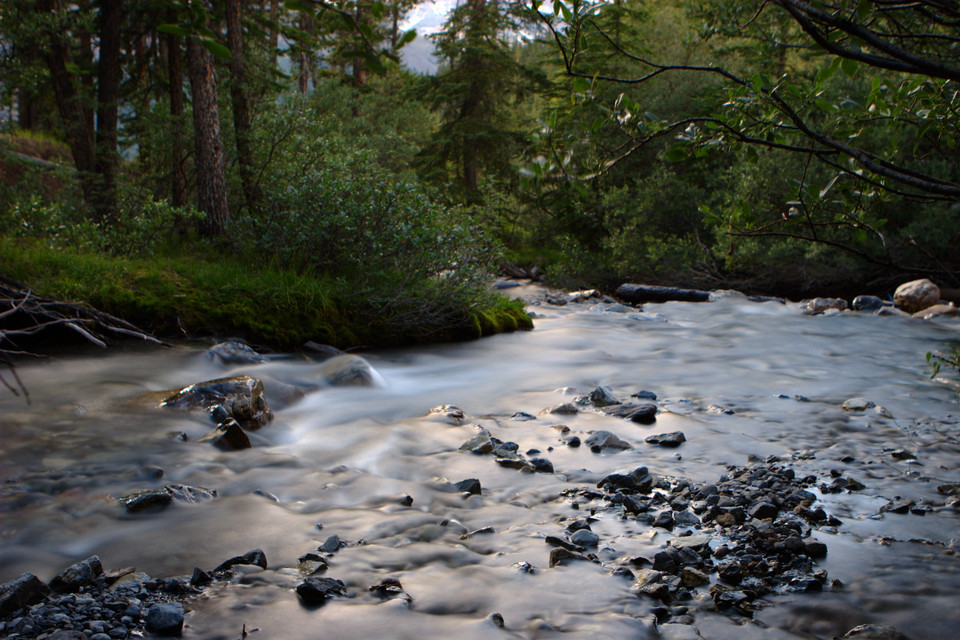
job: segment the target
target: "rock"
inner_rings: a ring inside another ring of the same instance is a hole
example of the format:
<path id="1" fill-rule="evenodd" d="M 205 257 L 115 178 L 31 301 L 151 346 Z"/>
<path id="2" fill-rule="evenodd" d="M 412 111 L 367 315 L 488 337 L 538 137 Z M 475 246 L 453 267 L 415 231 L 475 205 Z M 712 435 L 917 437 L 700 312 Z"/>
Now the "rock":
<path id="1" fill-rule="evenodd" d="M 571 292 L 567 294 L 567 300 L 572 303 L 583 302 L 593 298 L 599 297 L 600 295 L 598 291 L 594 289 L 587 290 L 583 290 Z"/>
<path id="2" fill-rule="evenodd" d="M 499 280 L 493 284 L 493 288 L 497 290 L 503 290 L 511 288 L 519 287 L 520 283 L 514 280 Z"/>
<path id="3" fill-rule="evenodd" d="M 244 364 L 259 364 L 267 361 L 264 357 L 249 346 L 240 341 L 227 341 L 216 345 L 207 351 L 207 356 L 223 364 L 229 365 Z"/>
<path id="4" fill-rule="evenodd" d="M 459 451 L 468 451 L 478 455 L 482 455 L 492 453 L 496 447 L 495 443 L 489 433 L 484 430 L 482 432 L 459 446 Z"/>
<path id="5" fill-rule="evenodd" d="M 158 603 L 151 606 L 148 610 L 145 617 L 146 630 L 161 635 L 181 635 L 184 619 L 184 613 L 183 606 L 178 603 Z"/>
<path id="6" fill-rule="evenodd" d="M 693 567 L 687 566 L 682 569 L 681 577 L 684 584 L 688 586 L 698 586 L 705 585 L 710 583 L 710 579 L 708 575 L 702 571 Z"/>
<path id="7" fill-rule="evenodd" d="M 645 440 L 646 443 L 653 444 L 668 448 L 675 448 L 680 446 L 686 440 L 683 432 L 677 431 L 668 433 L 654 435 L 648 436 Z"/>
<path id="8" fill-rule="evenodd" d="M 562 403 L 543 410 L 541 413 L 556 415 L 574 415 L 580 412 L 574 403 Z"/>
<path id="9" fill-rule="evenodd" d="M 428 413 L 428 417 L 439 417 L 454 425 L 459 425 L 463 422 L 465 415 L 463 411 L 457 407 L 452 405 L 441 405 L 430 409 Z"/>
<path id="10" fill-rule="evenodd" d="M 615 405 L 619 405 L 621 402 L 607 387 L 599 386 L 582 399 L 586 403 L 590 403 L 597 407 L 605 407 Z M 579 398 L 577 402 L 581 402 Z"/>
<path id="11" fill-rule="evenodd" d="M 637 403 L 627 403 L 614 406 L 603 407 L 603 412 L 609 415 L 626 419 L 642 424 L 652 424 L 656 419 L 657 408 L 655 404 L 649 403 L 635 404 Z"/>
<path id="12" fill-rule="evenodd" d="M 99 576 L 103 574 L 103 570 L 101 562 L 98 556 L 94 555 L 69 567 L 56 576 L 51 580 L 49 585 L 52 590 L 59 591 L 73 592 L 77 591 L 82 587 L 90 584 Z"/>
<path id="13" fill-rule="evenodd" d="M 698 631 L 696 627 L 686 624 L 670 623 L 666 623 L 657 626 L 659 633 L 660 640 L 702 640 L 703 636 Z"/>
<path id="14" fill-rule="evenodd" d="M 807 315 L 815 315 L 822 314 L 831 310 L 842 311 L 847 309 L 847 304 L 845 300 L 838 298 L 817 298 L 802 302 L 802 312 Z"/>
<path id="15" fill-rule="evenodd" d="M 345 355 L 345 352 L 337 348 L 330 345 L 317 343 L 313 341 L 308 341 L 303 345 L 302 350 L 309 353 L 318 355 L 322 359 L 326 359 L 341 355 Z"/>
<path id="16" fill-rule="evenodd" d="M 174 501 L 189 504 L 198 504 L 210 501 L 217 497 L 217 491 L 183 484 L 167 484 L 164 489 L 172 496 Z"/>
<path id="17" fill-rule="evenodd" d="M 549 560 L 549 566 L 552 567 L 567 564 L 574 561 L 590 561 L 587 557 L 565 548 L 561 547 L 556 547 L 551 550 Z"/>
<path id="18" fill-rule="evenodd" d="M 531 473 L 535 472 L 535 468 L 531 463 L 526 460 L 524 456 L 512 450 L 500 447 L 496 447 L 494 451 L 497 464 L 507 468 L 517 469 L 527 473 Z"/>
<path id="19" fill-rule="evenodd" d="M 841 640 L 910 640 L 910 638 L 894 627 L 868 624 L 858 626 L 852 629 L 842 636 Z"/>
<path id="20" fill-rule="evenodd" d="M 341 541 L 337 535 L 330 535 L 318 549 L 320 551 L 324 553 L 335 553 L 341 549 Z"/>
<path id="21" fill-rule="evenodd" d="M 591 435 L 583 442 L 592 449 L 596 447 L 601 450 L 604 449 L 613 449 L 622 450 L 632 448 L 630 444 L 609 431 L 601 430 L 591 432 Z"/>
<path id="22" fill-rule="evenodd" d="M 198 567 L 195 567 L 190 580 L 190 584 L 193 586 L 200 586 L 211 583 L 213 579 L 211 575 Z"/>
<path id="23" fill-rule="evenodd" d="M 612 493 L 620 489 L 624 489 L 632 493 L 647 493 L 651 490 L 653 483 L 653 478 L 646 467 L 639 467 L 628 473 L 622 473 L 618 472 L 607 475 L 598 482 L 597 487 Z"/>
<path id="24" fill-rule="evenodd" d="M 588 529 L 580 529 L 571 535 L 571 542 L 582 547 L 596 547 L 599 543 L 599 536 Z"/>
<path id="25" fill-rule="evenodd" d="M 651 391 L 647 390 L 641 390 L 630 395 L 633 397 L 639 399 L 657 401 L 657 394 Z"/>
<path id="26" fill-rule="evenodd" d="M 171 504 L 173 499 L 171 494 L 165 489 L 149 489 L 133 492 L 119 498 L 118 501 L 125 506 L 128 512 L 135 513 L 151 510 L 161 509 Z"/>
<path id="27" fill-rule="evenodd" d="M 894 458 L 898 460 L 915 460 L 917 459 L 916 455 L 912 452 L 903 448 L 899 448 L 892 451 L 890 451 L 890 455 Z"/>
<path id="28" fill-rule="evenodd" d="M 214 573 L 220 573 L 228 570 L 232 567 L 238 565 L 253 565 L 258 566 L 265 570 L 267 569 L 267 560 L 263 551 L 259 549 L 255 549 L 246 553 L 241 556 L 236 556 L 225 561 L 219 565 L 214 569 Z"/>
<path id="29" fill-rule="evenodd" d="M 941 297 L 941 292 L 938 286 L 928 279 L 920 279 L 899 285 L 895 291 L 893 298 L 896 306 L 909 313 L 915 313 L 921 311 L 938 303 Z"/>
<path id="30" fill-rule="evenodd" d="M 866 295 L 856 296 L 852 302 L 852 309 L 856 311 L 867 312 L 876 312 L 888 305 L 882 298 Z"/>
<path id="31" fill-rule="evenodd" d="M 554 468 L 552 462 L 545 458 L 537 457 L 529 459 L 529 463 L 533 466 L 535 471 L 539 473 L 554 473 Z"/>
<path id="32" fill-rule="evenodd" d="M 201 409 L 212 410 L 218 406 L 242 426 L 248 429 L 256 429 L 263 426 L 272 419 L 272 413 L 268 407 L 263 391 L 263 386 L 260 380 L 247 376 L 216 379 L 195 384 L 179 390 L 162 402 L 160 406 L 181 409 Z"/>
<path id="33" fill-rule="evenodd" d="M 19 609 L 42 601 L 46 595 L 50 593 L 50 588 L 32 573 L 27 572 L 22 574 L 17 578 L 0 586 L 0 617 L 8 616 Z"/>
<path id="34" fill-rule="evenodd" d="M 841 407 L 844 411 L 855 412 L 861 412 L 876 406 L 874 402 L 861 397 L 857 397 L 846 400 Z"/>
<path id="35" fill-rule="evenodd" d="M 482 495 L 482 489 L 480 481 L 474 478 L 468 478 L 453 484 L 457 491 L 464 492 L 474 495 Z"/>
<path id="36" fill-rule="evenodd" d="M 759 502 L 752 507 L 749 511 L 750 516 L 758 520 L 771 519 L 775 519 L 779 513 L 779 508 L 772 504 L 767 502 Z"/>
<path id="37" fill-rule="evenodd" d="M 381 384 L 382 378 L 364 358 L 353 355 L 339 355 L 328 360 L 316 374 L 326 385 L 335 387 L 354 386 L 372 387 Z"/>
<path id="38" fill-rule="evenodd" d="M 912 314 L 914 318 L 927 319 L 943 316 L 955 316 L 958 312 L 956 306 L 952 303 L 938 304 L 934 305 Z"/>
<path id="39" fill-rule="evenodd" d="M 536 420 L 537 418 L 531 414 L 524 412 L 516 412 L 511 416 L 510 420 L 523 421 L 527 421 Z"/>
<path id="40" fill-rule="evenodd" d="M 248 435 L 234 418 L 228 418 L 227 420 L 219 424 L 216 429 L 206 434 L 199 439 L 200 442 L 211 442 L 220 449 L 229 451 L 232 450 L 242 450 L 252 448 L 252 444 Z"/>

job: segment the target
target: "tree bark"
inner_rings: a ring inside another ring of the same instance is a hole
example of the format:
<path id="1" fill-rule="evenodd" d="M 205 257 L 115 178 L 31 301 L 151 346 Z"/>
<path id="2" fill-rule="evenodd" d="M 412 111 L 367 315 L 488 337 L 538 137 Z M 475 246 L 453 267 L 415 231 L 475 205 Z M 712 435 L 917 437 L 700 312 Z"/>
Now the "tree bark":
<path id="1" fill-rule="evenodd" d="M 200 233 L 207 236 L 216 236 L 221 234 L 229 219 L 226 188 L 225 168 L 216 89 L 216 79 L 212 56 L 196 38 L 189 38 L 187 44 L 189 78 L 193 103 L 193 114 L 195 149 L 195 163 L 197 174 L 198 208 L 207 215 L 199 224 Z"/>
<path id="2" fill-rule="evenodd" d="M 251 126 L 248 103 L 245 87 L 245 78 L 240 0 L 225 0 L 228 46 L 231 52 L 230 68 L 231 72 L 231 85 L 230 85 L 238 163 L 244 197 L 249 208 L 254 208 L 259 200 L 255 179 L 255 172 L 252 165 L 252 153 L 250 145 Z"/>
<path id="3" fill-rule="evenodd" d="M 95 210 L 99 219 L 103 221 L 115 221 L 117 212 L 116 176 L 119 159 L 117 151 L 118 129 L 118 104 L 120 80 L 120 34 L 123 0 L 101 0 L 98 81 L 97 121 L 95 159 L 95 170 L 99 183 L 99 198 Z"/>
<path id="4" fill-rule="evenodd" d="M 270 0 L 270 6 L 269 15 L 271 24 L 268 35 L 268 45 L 270 52 L 270 57 L 272 68 L 276 68 L 277 64 L 277 53 L 279 42 L 279 32 L 277 25 L 280 18 L 279 7 L 279 0 Z"/>
<path id="5" fill-rule="evenodd" d="M 300 44 L 299 69 L 298 86 L 301 94 L 306 94 L 308 90 L 311 76 L 311 68 L 312 48 L 302 43 Z M 300 19 L 301 30 L 312 36 L 314 32 L 314 20 L 301 14 Z"/>
<path id="6" fill-rule="evenodd" d="M 172 204 L 176 207 L 184 207 L 187 203 L 187 187 L 186 174 L 184 165 L 185 159 L 183 132 L 184 98 L 182 86 L 183 82 L 182 71 L 181 38 L 172 34 L 167 36 L 167 57 L 170 107 L 171 165 L 171 174 Z M 171 20 L 175 20 L 176 14 L 172 14 Z"/>

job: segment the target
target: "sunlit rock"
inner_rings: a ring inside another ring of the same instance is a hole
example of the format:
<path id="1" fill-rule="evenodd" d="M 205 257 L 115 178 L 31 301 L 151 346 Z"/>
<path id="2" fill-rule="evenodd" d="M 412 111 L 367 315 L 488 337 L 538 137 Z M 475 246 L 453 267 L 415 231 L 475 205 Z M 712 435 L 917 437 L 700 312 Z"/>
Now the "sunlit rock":
<path id="1" fill-rule="evenodd" d="M 853 310 L 863 312 L 876 312 L 886 307 L 888 303 L 878 297 L 866 295 L 860 295 L 853 299 L 851 306 Z"/>
<path id="2" fill-rule="evenodd" d="M 583 442 L 592 449 L 596 448 L 597 450 L 609 449 L 623 450 L 633 448 L 630 444 L 616 435 L 608 431 L 602 430 L 591 432 L 591 435 Z"/>
<path id="3" fill-rule="evenodd" d="M 657 405 L 650 403 L 627 403 L 603 407 L 602 411 L 607 414 L 625 419 L 642 424 L 651 424 L 655 422 L 657 411 Z"/>
<path id="4" fill-rule="evenodd" d="M 901 285 L 895 290 L 893 298 L 896 306 L 909 313 L 915 313 L 936 305 L 940 301 L 941 293 L 940 288 L 928 279 L 918 279 Z"/>
<path id="5" fill-rule="evenodd" d="M 216 446 L 225 450 L 241 450 L 251 448 L 252 446 L 249 436 L 234 419 L 230 418 L 221 423 L 212 431 L 206 434 L 199 439 L 200 442 L 211 442 Z"/>
<path id="6" fill-rule="evenodd" d="M 802 310 L 805 315 L 817 315 L 825 313 L 829 311 L 842 311 L 847 309 L 847 302 L 839 298 L 817 298 L 807 300 L 802 303 Z"/>
<path id="7" fill-rule="evenodd" d="M 217 491 L 181 484 L 170 484 L 158 489 L 147 489 L 135 491 L 123 496 L 117 500 L 130 512 L 134 513 L 166 507 L 174 501 L 189 504 L 196 504 L 210 501 L 217 497 Z"/>
<path id="8" fill-rule="evenodd" d="M 913 317 L 923 319 L 931 319 L 937 317 L 950 316 L 954 316 L 958 314 L 957 307 L 951 302 L 933 305 L 913 314 Z"/>
<path id="9" fill-rule="evenodd" d="M 844 402 L 841 408 L 845 411 L 852 412 L 862 412 L 875 407 L 875 403 L 867 399 L 860 397 L 856 397 L 848 399 Z"/>
<path id="10" fill-rule="evenodd" d="M 207 381 L 191 385 L 175 392 L 161 403 L 161 407 L 170 407 L 178 409 L 195 410 L 201 409 L 214 410 L 219 407 L 218 414 L 224 413 L 235 420 L 243 427 L 250 429 L 260 428 L 272 419 L 272 413 L 267 405 L 262 384 L 260 380 L 247 376 L 236 376 Z M 214 418 L 217 422 L 222 422 L 219 415 Z"/>
<path id="11" fill-rule="evenodd" d="M 456 425 L 460 425 L 463 421 L 465 417 L 465 413 L 459 408 L 453 405 L 440 405 L 430 409 L 428 413 L 428 417 L 438 417 L 451 424 Z"/>
<path id="12" fill-rule="evenodd" d="M 618 405 L 622 402 L 607 387 L 599 386 L 585 396 L 578 397 L 575 402 L 580 405 L 587 405 L 591 404 L 597 407 L 605 407 L 614 405 Z"/>

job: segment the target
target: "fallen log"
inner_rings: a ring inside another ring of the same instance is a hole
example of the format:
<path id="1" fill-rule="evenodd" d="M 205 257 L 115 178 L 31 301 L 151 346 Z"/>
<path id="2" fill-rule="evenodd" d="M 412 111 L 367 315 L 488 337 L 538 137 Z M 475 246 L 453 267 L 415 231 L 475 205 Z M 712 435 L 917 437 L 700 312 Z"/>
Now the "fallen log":
<path id="1" fill-rule="evenodd" d="M 708 302 L 710 297 L 710 292 L 699 290 L 637 284 L 623 284 L 615 291 L 615 295 L 621 299 L 634 304 L 638 304 L 650 302 L 657 303 L 672 301 L 697 302 Z"/>

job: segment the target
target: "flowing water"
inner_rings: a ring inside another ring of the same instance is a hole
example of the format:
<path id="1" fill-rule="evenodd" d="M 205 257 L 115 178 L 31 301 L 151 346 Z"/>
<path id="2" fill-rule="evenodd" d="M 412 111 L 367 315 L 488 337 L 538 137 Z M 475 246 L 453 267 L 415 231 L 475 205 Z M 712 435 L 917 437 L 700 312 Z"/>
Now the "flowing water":
<path id="1" fill-rule="evenodd" d="M 631 593 L 631 581 L 610 574 L 626 557 L 651 556 L 674 534 L 602 511 L 596 514 L 600 564 L 579 562 L 550 569 L 545 535 L 562 535 L 566 522 L 583 515 L 561 491 L 593 484 L 607 472 L 644 465 L 656 474 L 715 482 L 728 466 L 777 455 L 799 472 L 829 480 L 831 468 L 862 481 L 864 491 L 821 495 L 823 507 L 844 524 L 814 533 L 830 550 L 820 566 L 845 586 L 820 593 L 771 596 L 749 624 L 710 610 L 708 598 L 687 603 L 704 638 L 832 638 L 861 623 L 893 624 L 915 639 L 951 637 L 960 626 L 960 558 L 956 553 L 959 516 L 936 487 L 960 481 L 960 413 L 953 385 L 929 378 L 923 355 L 960 339 L 960 319 L 927 321 L 849 313 L 809 317 L 792 304 L 752 303 L 734 296 L 707 304 L 673 303 L 650 305 L 641 313 L 610 311 L 606 304 L 534 305 L 536 329 L 472 342 L 363 354 L 383 379 L 379 387 L 316 388 L 317 362 L 279 355 L 260 365 L 226 367 L 207 357 L 202 346 L 74 354 L 18 367 L 32 403 L 1 390 L 2 463 L 0 582 L 30 570 L 46 580 L 73 562 L 98 553 L 107 569 L 131 566 L 157 577 L 189 574 L 255 548 L 263 548 L 271 566 L 213 586 L 187 604 L 186 638 L 237 638 L 244 625 L 253 638 L 329 638 L 647 637 L 654 602 Z M 254 435 L 255 448 L 227 453 L 197 439 L 212 428 L 206 417 L 156 407 L 157 392 L 241 372 L 263 379 L 276 418 Z M 623 400 L 642 388 L 657 393 L 660 412 L 654 425 L 646 426 L 589 411 L 563 417 L 540 412 L 602 384 Z M 324 575 L 345 581 L 350 596 L 313 609 L 301 605 L 293 590 L 303 579 L 297 560 L 335 534 L 345 543 Z M 477 426 L 551 460 L 557 473 L 524 474 L 457 448 L 477 432 Z M 127 514 L 112 497 L 173 482 L 215 489 L 219 498 L 199 505 L 176 504 L 154 513 Z M 607 429 L 634 444 L 633 450 L 598 453 L 565 445 L 561 425 L 584 438 L 590 430 Z M 398 578 L 411 599 L 382 601 L 367 589 L 385 578 Z M 926 515 L 879 513 L 896 496 L 932 506 Z M 688 441 L 676 450 L 644 444 L 647 434 L 683 430 Z M 459 426 L 427 411 L 440 404 L 458 405 L 468 416 Z M 888 411 L 846 412 L 840 405 L 858 395 Z M 465 497 L 445 483 L 479 478 L 483 494 Z M 900 460 L 889 454 L 898 447 L 913 451 L 918 460 Z M 487 619 L 492 612 L 503 614 L 504 630 Z M 536 415 L 536 421 L 512 419 L 518 411 Z M 522 561 L 539 569 L 533 574 L 517 570 Z M 461 536 L 488 526 L 494 533 Z M 290 384 L 308 390 L 297 400 Z"/>

